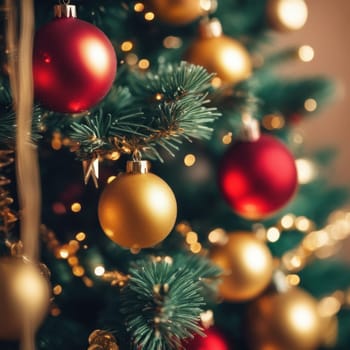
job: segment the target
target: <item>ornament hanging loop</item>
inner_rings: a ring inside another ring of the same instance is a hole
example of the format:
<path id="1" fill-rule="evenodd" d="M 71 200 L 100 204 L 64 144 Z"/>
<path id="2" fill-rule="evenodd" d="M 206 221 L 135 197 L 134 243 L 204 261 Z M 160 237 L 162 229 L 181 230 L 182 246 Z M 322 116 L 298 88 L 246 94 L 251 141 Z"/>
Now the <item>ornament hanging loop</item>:
<path id="1" fill-rule="evenodd" d="M 127 161 L 126 167 L 126 171 L 127 173 L 138 174 L 144 174 L 148 173 L 151 167 L 150 162 L 146 160 L 142 160 L 142 154 L 139 149 L 135 149 L 133 152 L 131 161 Z"/>
<path id="2" fill-rule="evenodd" d="M 136 149 L 133 152 L 132 156 L 132 160 L 136 162 L 141 161 L 142 159 L 142 152 L 141 154 L 140 150 Z"/>

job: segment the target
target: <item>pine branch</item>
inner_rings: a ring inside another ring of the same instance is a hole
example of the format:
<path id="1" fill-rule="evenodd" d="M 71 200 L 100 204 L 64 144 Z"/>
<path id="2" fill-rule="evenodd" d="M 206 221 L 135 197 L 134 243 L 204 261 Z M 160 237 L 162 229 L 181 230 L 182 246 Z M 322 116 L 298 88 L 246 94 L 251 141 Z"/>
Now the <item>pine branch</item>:
<path id="1" fill-rule="evenodd" d="M 193 138 L 200 139 L 209 139 L 213 131 L 210 125 L 219 115 L 214 107 L 206 107 L 209 102 L 207 97 L 212 76 L 204 68 L 183 62 L 178 65 L 169 65 L 160 67 L 157 73 L 148 73 L 144 75 L 140 73 L 133 74 L 130 80 L 130 89 L 126 87 L 114 88 L 100 107 L 98 112 L 92 113 L 81 118 L 72 119 L 70 123 L 65 118 L 60 131 L 79 144 L 78 158 L 89 158 L 95 153 L 103 154 L 107 152 L 131 153 L 137 150 L 148 157 L 162 159 L 158 151 L 160 147 L 173 157 L 183 140 L 189 141 Z"/>
<path id="2" fill-rule="evenodd" d="M 14 148 L 16 133 L 16 117 L 15 113 L 13 109 L 13 105 L 12 98 L 8 82 L 3 79 L 0 83 L 0 116 L 1 114 L 0 123 L 0 136 L 1 144 L 5 146 L 10 148 Z M 37 142 L 41 138 L 42 126 L 42 112 L 41 108 L 37 104 L 33 108 L 33 116 L 32 123 L 31 138 L 33 142 Z"/>
<path id="3" fill-rule="evenodd" d="M 201 271 L 198 267 L 169 262 L 168 258 L 156 259 L 152 261 L 148 260 L 139 261 L 129 272 L 130 278 L 128 285 L 122 291 L 122 311 L 125 315 L 126 325 L 134 344 L 135 348 L 139 347 L 150 350 L 161 350 L 182 349 L 181 340 L 190 337 L 197 333 L 201 334 L 199 323 L 199 315 L 204 304 L 203 298 L 200 293 L 201 287 Z"/>

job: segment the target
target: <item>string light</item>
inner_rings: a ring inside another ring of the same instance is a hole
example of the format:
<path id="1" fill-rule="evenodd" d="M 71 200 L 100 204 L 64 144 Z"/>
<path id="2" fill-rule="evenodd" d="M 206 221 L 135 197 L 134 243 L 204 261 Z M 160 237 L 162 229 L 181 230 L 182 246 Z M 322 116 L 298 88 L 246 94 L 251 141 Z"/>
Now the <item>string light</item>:
<path id="1" fill-rule="evenodd" d="M 81 232 L 77 233 L 75 237 L 77 241 L 81 241 L 80 242 L 85 240 L 86 238 L 86 234 L 84 232 Z"/>
<path id="2" fill-rule="evenodd" d="M 192 231 L 191 231 L 187 233 L 186 238 L 186 243 L 191 244 L 189 245 L 196 243 L 198 241 L 198 237 L 197 233 L 196 233 Z"/>
<path id="3" fill-rule="evenodd" d="M 225 134 L 222 138 L 222 143 L 227 145 L 231 143 L 232 141 L 232 132 L 229 132 Z"/>
<path id="4" fill-rule="evenodd" d="M 300 279 L 299 275 L 295 274 L 290 274 L 286 276 L 287 281 L 290 286 L 294 286 L 294 287 L 299 285 L 301 280 Z"/>
<path id="5" fill-rule="evenodd" d="M 190 245 L 190 249 L 192 253 L 197 254 L 202 250 L 202 245 L 198 242 L 195 243 Z"/>
<path id="6" fill-rule="evenodd" d="M 273 243 L 278 241 L 281 235 L 281 234 L 277 227 L 272 227 L 268 229 L 266 233 L 266 237 L 269 242 Z"/>
<path id="7" fill-rule="evenodd" d="M 263 127 L 268 130 L 273 130 L 282 129 L 285 125 L 285 120 L 283 116 L 278 114 L 270 114 L 263 117 L 262 122 Z"/>
<path id="8" fill-rule="evenodd" d="M 196 159 L 195 155 L 191 154 L 187 154 L 184 158 L 184 162 L 185 166 L 190 167 L 194 165 L 196 161 Z"/>
<path id="9" fill-rule="evenodd" d="M 105 272 L 105 270 L 104 266 L 100 265 L 98 266 L 96 266 L 94 270 L 94 274 L 97 276 L 103 276 Z"/>
<path id="10" fill-rule="evenodd" d="M 298 230 L 302 232 L 308 232 L 312 227 L 313 226 L 311 221 L 307 218 L 304 216 L 299 216 L 301 217 L 297 217 L 295 221 L 295 225 Z"/>
<path id="11" fill-rule="evenodd" d="M 150 12 L 146 12 L 144 15 L 144 17 L 146 21 L 150 21 L 154 20 L 155 16 L 155 14 L 153 12 L 149 11 Z"/>
<path id="12" fill-rule="evenodd" d="M 58 294 L 59 296 L 62 292 L 62 287 L 61 285 L 57 285 L 53 287 L 53 294 L 57 296 Z"/>
<path id="13" fill-rule="evenodd" d="M 137 12 L 142 12 L 144 9 L 144 4 L 140 2 L 139 2 L 135 4 L 134 7 L 134 11 Z"/>
<path id="14" fill-rule="evenodd" d="M 228 236 L 225 230 L 221 228 L 216 228 L 209 233 L 208 238 L 209 242 L 213 244 L 217 244 L 222 245 L 226 244 L 228 240 Z"/>
<path id="15" fill-rule="evenodd" d="M 311 46 L 307 45 L 302 45 L 298 50 L 298 55 L 301 61 L 306 62 L 310 62 L 313 60 L 314 56 L 314 50 Z"/>
<path id="16" fill-rule="evenodd" d="M 312 98 L 309 98 L 305 100 L 304 105 L 305 110 L 309 112 L 314 112 L 317 108 L 317 102 L 316 100 Z"/>
<path id="17" fill-rule="evenodd" d="M 297 30 L 303 27 L 307 20 L 308 14 L 308 10 L 307 6 L 303 0 L 286 0 L 278 3 L 277 11 L 277 15 L 282 24 L 287 28 L 293 30 Z"/>
<path id="18" fill-rule="evenodd" d="M 340 247 L 342 241 L 346 238 L 350 236 L 350 212 L 336 211 L 329 216 L 327 225 L 323 228 L 319 230 L 310 231 L 314 228 L 314 223 L 307 218 L 302 216 L 295 219 L 295 227 L 302 231 L 308 232 L 299 245 L 294 249 L 286 252 L 281 259 L 281 267 L 287 271 L 293 272 L 298 271 L 305 267 L 307 263 L 311 261 L 315 258 L 324 259 L 334 255 Z"/>
<path id="19" fill-rule="evenodd" d="M 304 158 L 301 158 L 296 160 L 296 164 L 298 177 L 298 182 L 301 184 L 305 184 L 309 183 L 316 178 L 317 174 L 317 170 L 316 167 L 313 162 L 309 160 Z"/>
<path id="20" fill-rule="evenodd" d="M 283 229 L 287 229 L 285 230 L 292 229 L 294 226 L 295 220 L 295 216 L 292 214 L 287 214 L 282 217 L 280 222 Z"/>
<path id="21" fill-rule="evenodd" d="M 81 211 L 81 204 L 77 202 L 73 203 L 71 206 L 71 210 L 72 212 L 77 213 Z"/>
<path id="22" fill-rule="evenodd" d="M 72 267 L 73 276 L 74 275 L 78 277 L 82 277 L 85 273 L 85 271 L 83 267 L 79 265 Z"/>
<path id="23" fill-rule="evenodd" d="M 65 248 L 61 248 L 59 251 L 59 256 L 63 259 L 67 259 L 69 256 L 69 251 Z"/>
<path id="24" fill-rule="evenodd" d="M 141 59 L 138 64 L 138 66 L 140 69 L 144 69 L 144 70 L 149 68 L 150 64 L 149 60 L 145 59 Z"/>
<path id="25" fill-rule="evenodd" d="M 79 232 L 75 235 L 75 239 L 70 240 L 67 244 L 60 244 L 56 237 L 55 233 L 47 228 L 44 224 L 40 228 L 44 241 L 49 249 L 54 252 L 55 256 L 60 259 L 65 259 L 70 267 L 74 276 L 82 278 L 84 284 L 88 287 L 93 287 L 93 281 L 86 276 L 84 267 L 80 265 L 79 257 L 77 257 L 77 253 L 81 247 L 79 241 L 82 241 L 86 239 L 86 234 L 83 232 Z M 87 244 L 82 247 L 86 247 L 87 249 Z"/>
<path id="26" fill-rule="evenodd" d="M 130 41 L 124 41 L 121 45 L 121 50 L 125 52 L 131 51 L 133 48 L 133 43 Z"/>

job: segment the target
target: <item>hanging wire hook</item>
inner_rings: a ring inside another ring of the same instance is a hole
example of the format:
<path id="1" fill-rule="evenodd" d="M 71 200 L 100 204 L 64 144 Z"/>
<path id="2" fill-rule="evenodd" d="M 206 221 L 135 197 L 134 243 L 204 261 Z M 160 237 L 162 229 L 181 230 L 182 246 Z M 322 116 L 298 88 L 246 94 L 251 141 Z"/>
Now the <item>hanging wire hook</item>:
<path id="1" fill-rule="evenodd" d="M 136 149 L 133 152 L 132 156 L 132 160 L 135 161 L 141 161 L 142 159 L 142 152 L 141 154 L 140 150 Z"/>

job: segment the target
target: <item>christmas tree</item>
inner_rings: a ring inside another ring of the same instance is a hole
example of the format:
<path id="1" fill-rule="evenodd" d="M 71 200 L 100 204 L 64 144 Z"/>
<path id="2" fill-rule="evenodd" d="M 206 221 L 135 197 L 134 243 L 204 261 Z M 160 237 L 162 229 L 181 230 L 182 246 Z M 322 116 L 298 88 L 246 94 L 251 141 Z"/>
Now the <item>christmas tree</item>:
<path id="1" fill-rule="evenodd" d="M 192 350 L 290 350 L 349 349 L 349 268 L 336 255 L 350 232 L 350 212 L 344 209 L 348 195 L 345 189 L 330 185 L 325 171 L 334 157 L 333 150 L 323 149 L 313 154 L 305 154 L 302 136 L 295 126 L 331 102 L 336 93 L 334 81 L 322 76 L 291 77 L 281 73 L 280 66 L 311 62 L 314 54 L 311 46 L 275 48 L 275 33 L 286 35 L 303 27 L 309 14 L 305 0 L 157 0 L 139 1 L 85 0 L 53 2 L 4 0 L 1 9 L 2 30 L 0 103 L 2 114 L 0 119 L 1 167 L 0 348 L 6 350 L 20 349 L 157 350 L 187 349 Z"/>

